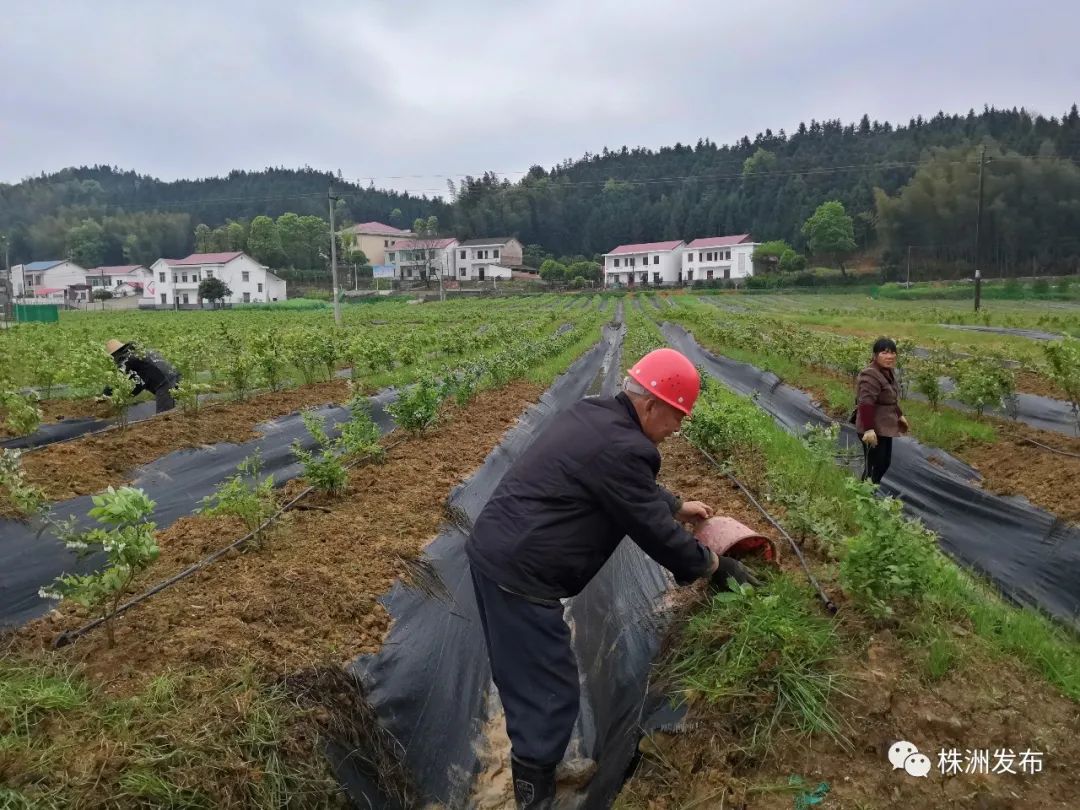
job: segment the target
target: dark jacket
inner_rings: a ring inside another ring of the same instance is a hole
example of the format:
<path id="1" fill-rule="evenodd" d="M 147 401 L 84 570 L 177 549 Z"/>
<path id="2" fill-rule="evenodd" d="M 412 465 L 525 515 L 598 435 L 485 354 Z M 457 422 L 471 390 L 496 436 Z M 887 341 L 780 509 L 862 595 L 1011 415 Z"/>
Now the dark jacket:
<path id="1" fill-rule="evenodd" d="M 136 354 L 131 344 L 125 344 L 112 355 L 119 368 L 126 370 L 128 375 L 137 383 L 132 395 L 136 395 L 146 390 L 156 394 L 174 387 L 179 383 L 180 376 L 169 362 L 156 352 L 148 350 L 142 358 Z M 106 390 L 105 394 L 109 395 L 110 391 Z"/>
<path id="2" fill-rule="evenodd" d="M 683 584 L 708 574 L 712 555 L 672 518 L 682 503 L 655 482 L 662 458 L 654 444 L 643 434 L 634 406 L 623 393 L 615 397 L 587 398 L 574 404 L 540 435 L 504 476 L 476 522 L 466 547 L 472 565 L 507 590 L 529 597 L 550 600 L 576 595 L 583 589 L 627 535 Z"/>
<path id="3" fill-rule="evenodd" d="M 899 398 L 899 390 L 893 370 L 882 368 L 873 363 L 860 373 L 857 380 L 857 412 L 856 429 L 860 434 L 872 428 L 879 436 L 894 437 L 900 435 L 899 418 L 902 414 L 898 404 Z"/>

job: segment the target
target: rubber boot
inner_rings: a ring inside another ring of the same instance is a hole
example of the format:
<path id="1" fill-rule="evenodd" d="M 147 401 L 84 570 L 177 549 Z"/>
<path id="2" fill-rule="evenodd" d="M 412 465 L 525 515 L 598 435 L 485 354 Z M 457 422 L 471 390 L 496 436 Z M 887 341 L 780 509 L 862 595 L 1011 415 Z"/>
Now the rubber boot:
<path id="1" fill-rule="evenodd" d="M 511 767 L 514 789 L 514 794 L 517 810 L 549 810 L 553 807 L 555 792 L 555 765 L 545 766 L 538 766 L 511 757 Z"/>

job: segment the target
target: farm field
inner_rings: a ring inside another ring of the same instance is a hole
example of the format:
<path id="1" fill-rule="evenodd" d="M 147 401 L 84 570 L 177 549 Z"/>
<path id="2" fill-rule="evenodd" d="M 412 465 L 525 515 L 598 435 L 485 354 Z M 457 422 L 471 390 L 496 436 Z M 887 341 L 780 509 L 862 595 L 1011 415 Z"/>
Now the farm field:
<path id="1" fill-rule="evenodd" d="M 572 605 L 587 711 L 596 721 L 570 744 L 602 761 L 594 782 L 558 805 L 639 808 L 826 806 L 830 807 L 1071 807 L 1079 791 L 1080 554 L 1074 486 L 1080 471 L 1080 443 L 1071 420 L 1080 390 L 1076 342 L 967 331 L 939 325 L 989 325 L 1073 335 L 1080 310 L 991 301 L 987 318 L 970 324 L 957 302 L 866 301 L 849 296 L 628 295 L 543 296 L 417 305 L 384 302 L 346 307 L 340 329 L 328 310 L 67 314 L 58 326 L 22 326 L 0 333 L 0 420 L 9 446 L 0 475 L 0 622 L 7 627 L 0 673 L 0 805 L 18 807 L 329 807 L 367 800 L 375 806 L 505 807 L 510 800 L 509 777 L 489 728 L 494 705 L 471 594 L 461 587 L 463 533 L 508 463 L 562 407 L 582 395 L 614 392 L 626 366 L 651 348 L 674 344 L 705 370 L 708 383 L 691 422 L 663 446 L 662 482 L 683 496 L 701 498 L 775 541 L 780 565 L 753 563 L 764 584 L 718 595 L 701 585 L 681 589 L 629 542 Z M 880 332 L 900 338 L 907 412 L 914 428 L 880 494 L 857 480 L 858 462 L 843 424 L 852 406 L 852 381 Z M 122 392 L 102 403 L 92 398 L 116 379 L 103 341 L 115 337 L 159 350 L 189 383 L 174 413 L 141 416 Z M 1014 750 L 1013 773 L 941 773 L 938 751 Z M 888 747 L 908 739 L 934 760 L 928 779 L 913 778 L 887 764 Z M 591 628 L 611 631 L 611 645 L 590 645 Z M 808 573 L 838 608 L 826 611 Z M 806 556 L 805 571 L 780 527 Z"/>

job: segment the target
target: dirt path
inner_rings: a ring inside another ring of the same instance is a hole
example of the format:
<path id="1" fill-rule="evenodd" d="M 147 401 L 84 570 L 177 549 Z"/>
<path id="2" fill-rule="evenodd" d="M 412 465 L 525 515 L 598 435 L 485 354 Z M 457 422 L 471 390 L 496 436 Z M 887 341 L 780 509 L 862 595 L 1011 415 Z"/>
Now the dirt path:
<path id="1" fill-rule="evenodd" d="M 409 439 L 391 449 L 382 465 L 356 467 L 351 473 L 348 492 L 339 500 L 313 499 L 311 503 L 326 509 L 291 513 L 262 548 L 228 558 L 144 603 L 116 621 L 116 647 L 108 649 L 104 632 L 96 631 L 60 653 L 71 660 L 82 662 L 91 676 L 117 690 L 136 685 L 170 667 L 209 667 L 246 662 L 267 675 L 280 675 L 317 664 L 346 662 L 380 647 L 388 619 L 378 600 L 396 578 L 408 575 L 407 565 L 436 534 L 443 519 L 443 506 L 450 489 L 477 468 L 524 409 L 543 393 L 540 385 L 518 383 L 480 394 L 467 408 L 449 414 L 452 418 L 424 437 Z M 222 546 L 243 532 L 235 522 L 187 517 L 160 535 L 161 557 L 142 584 L 150 584 L 214 548 Z M 28 650 L 45 648 L 59 631 L 81 625 L 86 613 L 76 605 L 64 604 L 60 610 L 24 628 L 17 636 L 17 647 Z M 302 486 L 294 481 L 285 490 Z"/>
<path id="2" fill-rule="evenodd" d="M 807 548 L 814 570 L 842 607 L 834 623 L 842 651 L 834 667 L 845 676 L 845 696 L 834 707 L 843 719 L 847 747 L 828 740 L 781 737 L 763 760 L 746 762 L 738 755 L 739 731 L 730 727 L 725 713 L 702 702 L 692 706 L 682 734 L 657 733 L 642 740 L 643 762 L 614 805 L 622 810 L 730 807 L 757 810 L 790 810 L 798 794 L 828 783 L 828 797 L 820 806 L 840 810 L 867 810 L 886 807 L 995 809 L 1020 808 L 1073 808 L 1080 793 L 1080 738 L 1074 733 L 1080 718 L 1080 708 L 1013 660 L 986 655 L 975 645 L 937 680 L 928 675 L 927 650 L 887 629 L 872 626 L 839 600 L 830 570 Z M 700 498 L 756 529 L 763 530 L 760 514 L 733 491 L 728 481 L 682 441 L 665 445 L 662 480 L 682 494 Z M 1043 771 L 1036 774 L 942 774 L 938 767 L 939 752 L 956 748 L 964 758 L 968 749 L 989 749 L 992 766 L 995 750 L 1042 752 Z M 897 740 L 909 740 L 932 759 L 931 775 L 921 780 L 893 770 L 886 757 L 890 745 Z M 791 576 L 803 576 L 789 553 L 780 545 L 782 566 Z M 802 778 L 805 789 L 796 793 L 786 787 L 793 776 Z M 962 627 L 946 627 L 944 631 L 958 638 L 968 634 Z"/>

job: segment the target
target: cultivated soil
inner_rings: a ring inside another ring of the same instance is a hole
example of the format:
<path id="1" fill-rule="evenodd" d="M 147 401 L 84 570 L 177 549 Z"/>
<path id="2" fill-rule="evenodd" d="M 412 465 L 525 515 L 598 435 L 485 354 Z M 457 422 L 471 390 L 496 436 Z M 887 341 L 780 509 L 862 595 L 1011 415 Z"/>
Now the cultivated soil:
<path id="1" fill-rule="evenodd" d="M 290 512 L 259 548 L 233 554 L 128 612 L 115 621 L 116 647 L 108 648 L 104 632 L 96 631 L 55 654 L 83 664 L 88 675 L 111 690 L 128 691 L 168 668 L 214 667 L 245 662 L 269 679 L 317 665 L 344 663 L 380 648 L 389 618 L 377 601 L 395 579 L 409 575 L 409 564 L 434 537 L 444 521 L 444 505 L 450 489 L 476 469 L 526 407 L 543 392 L 539 385 L 521 382 L 480 394 L 466 409 L 447 409 L 447 420 L 425 435 L 392 444 L 383 464 L 358 466 L 351 471 L 348 492 L 341 498 L 311 497 L 304 502 L 317 508 Z M 236 520 L 185 517 L 159 535 L 160 559 L 132 590 L 137 592 L 245 533 Z M 47 649 L 59 632 L 80 626 L 88 617 L 81 607 L 63 602 L 59 609 L 15 633 L 14 650 L 30 654 Z M 295 481 L 286 486 L 285 497 L 303 487 Z"/>
<path id="2" fill-rule="evenodd" d="M 256 426 L 271 419 L 323 404 L 344 402 L 350 397 L 346 381 L 336 380 L 256 395 L 245 401 L 205 405 L 196 416 L 187 416 L 178 409 L 131 426 L 123 431 L 116 429 L 44 447 L 24 455 L 22 461 L 29 481 L 43 489 L 49 501 L 57 501 L 94 493 L 127 482 L 136 468 L 176 450 L 225 442 L 240 443 L 257 438 Z"/>
<path id="3" fill-rule="evenodd" d="M 846 606 L 830 571 L 809 547 L 806 553 L 815 572 L 840 609 L 834 621 L 841 651 L 834 670 L 842 674 L 844 693 L 834 706 L 843 723 L 844 742 L 781 736 L 764 759 L 749 759 L 738 751 L 741 730 L 732 726 L 726 713 L 698 700 L 677 733 L 658 732 L 642 740 L 643 761 L 614 806 L 658 810 L 682 808 L 747 808 L 773 810 L 815 806 L 798 800 L 825 783 L 829 792 L 819 807 L 840 810 L 868 810 L 879 808 L 970 808 L 976 810 L 1035 808 L 1074 808 L 1080 791 L 1080 738 L 1074 733 L 1080 722 L 1080 708 L 1012 659 L 995 657 L 970 644 L 964 658 L 941 678 L 932 681 L 925 666 L 927 651 L 884 625 L 874 626 Z M 661 480 L 684 496 L 701 499 L 776 540 L 759 514 L 718 471 L 680 439 L 666 443 Z M 936 765 L 940 749 L 992 749 L 1007 749 L 1043 752 L 1043 772 L 1035 774 L 942 774 Z M 892 769 L 885 754 L 899 739 L 912 742 L 933 761 L 930 775 L 922 780 Z M 781 567 L 791 576 L 805 576 L 785 544 L 780 546 Z M 961 641 L 968 631 L 958 626 L 946 629 Z M 804 785 L 795 791 L 788 784 L 794 776 Z M 747 483 L 758 477 L 751 470 Z"/>

